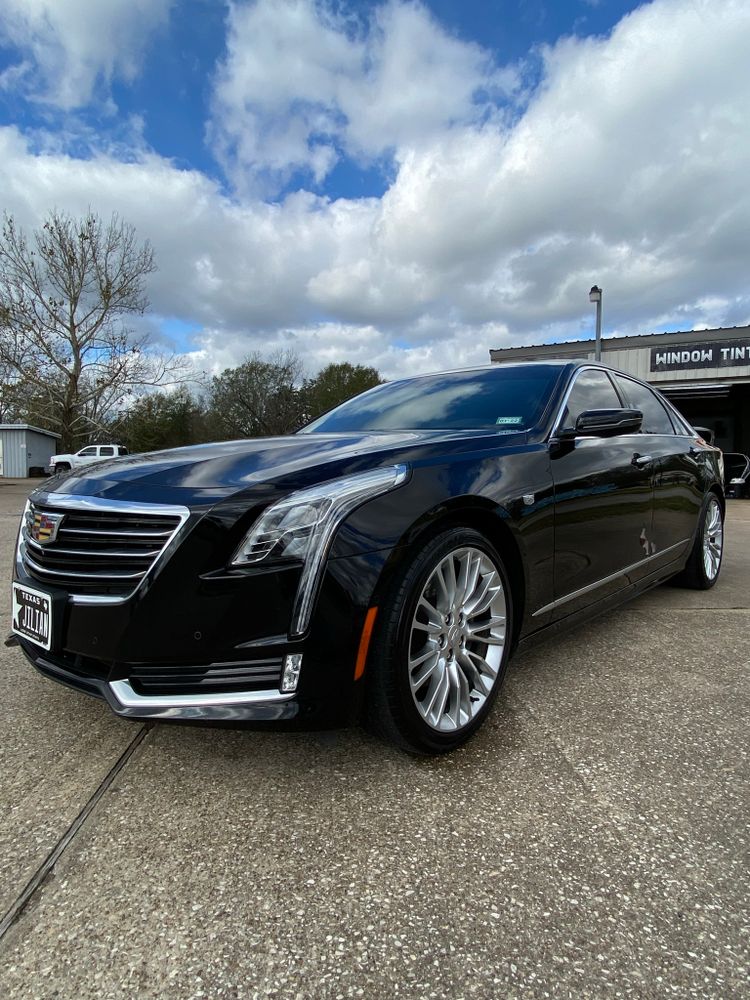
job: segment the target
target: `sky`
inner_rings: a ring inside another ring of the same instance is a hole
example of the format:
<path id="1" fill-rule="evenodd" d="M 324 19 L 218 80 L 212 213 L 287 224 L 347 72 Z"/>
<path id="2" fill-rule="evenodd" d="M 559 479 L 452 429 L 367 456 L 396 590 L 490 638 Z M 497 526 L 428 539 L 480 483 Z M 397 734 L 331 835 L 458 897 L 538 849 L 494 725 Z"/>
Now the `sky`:
<path id="1" fill-rule="evenodd" d="M 256 351 L 295 350 L 311 374 L 332 361 L 374 365 L 387 377 L 485 363 L 491 348 L 593 337 L 594 314 L 587 293 L 594 282 L 604 289 L 604 335 L 741 325 L 750 322 L 750 58 L 750 4 L 745 0 L 662 0 L 641 4 L 612 0 L 384 0 L 0 0 L 0 206 L 28 230 L 41 224 L 48 211 L 118 213 L 154 246 L 158 271 L 148 279 L 149 311 L 141 323 L 158 343 L 187 355 L 200 371 L 217 372 Z"/>

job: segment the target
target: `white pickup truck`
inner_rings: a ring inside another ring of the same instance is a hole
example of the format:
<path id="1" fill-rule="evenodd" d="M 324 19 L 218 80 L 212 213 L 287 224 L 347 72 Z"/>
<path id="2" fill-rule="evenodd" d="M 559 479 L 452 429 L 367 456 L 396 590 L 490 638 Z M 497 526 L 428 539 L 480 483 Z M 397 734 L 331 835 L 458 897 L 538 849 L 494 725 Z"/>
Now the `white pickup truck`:
<path id="1" fill-rule="evenodd" d="M 103 460 L 129 454 L 126 447 L 116 444 L 109 444 L 105 445 L 91 445 L 83 448 L 74 454 L 63 454 L 51 456 L 49 470 L 52 475 L 58 472 L 66 471 Z"/>

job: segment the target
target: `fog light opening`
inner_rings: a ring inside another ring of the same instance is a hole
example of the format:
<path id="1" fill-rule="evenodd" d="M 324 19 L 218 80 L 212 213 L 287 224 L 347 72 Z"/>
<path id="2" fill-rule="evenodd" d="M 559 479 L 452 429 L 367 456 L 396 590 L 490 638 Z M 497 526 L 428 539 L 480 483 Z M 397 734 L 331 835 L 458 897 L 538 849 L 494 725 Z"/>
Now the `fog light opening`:
<path id="1" fill-rule="evenodd" d="M 287 654 L 284 659 L 284 668 L 282 677 L 281 692 L 292 692 L 296 690 L 298 684 L 302 663 L 302 653 L 296 653 L 294 654 Z"/>

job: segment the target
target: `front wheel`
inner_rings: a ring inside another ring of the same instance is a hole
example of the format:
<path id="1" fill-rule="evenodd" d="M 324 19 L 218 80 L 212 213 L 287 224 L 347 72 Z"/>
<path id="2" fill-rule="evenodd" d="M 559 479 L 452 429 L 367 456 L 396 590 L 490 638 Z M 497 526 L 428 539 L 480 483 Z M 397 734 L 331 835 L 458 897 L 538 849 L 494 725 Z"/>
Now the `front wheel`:
<path id="1" fill-rule="evenodd" d="M 712 588 L 717 581 L 721 567 L 724 541 L 722 509 L 716 494 L 709 494 L 704 503 L 699 520 L 698 529 L 693 547 L 685 569 L 674 579 L 677 584 L 693 589 L 704 590 Z"/>
<path id="2" fill-rule="evenodd" d="M 500 688 L 506 668 L 511 641 L 512 603 L 507 574 L 497 551 L 479 532 L 460 528 L 444 532 L 427 543 L 395 580 L 381 608 L 379 626 L 371 649 L 368 676 L 367 718 L 371 730 L 411 752 L 425 754 L 445 753 L 463 744 L 481 726 Z"/>

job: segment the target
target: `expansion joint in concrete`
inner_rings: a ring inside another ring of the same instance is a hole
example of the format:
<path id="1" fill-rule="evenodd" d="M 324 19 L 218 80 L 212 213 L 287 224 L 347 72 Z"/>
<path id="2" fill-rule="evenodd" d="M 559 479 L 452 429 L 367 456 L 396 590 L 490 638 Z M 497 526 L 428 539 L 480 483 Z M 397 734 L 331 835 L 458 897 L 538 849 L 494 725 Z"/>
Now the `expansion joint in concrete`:
<path id="1" fill-rule="evenodd" d="M 37 892 L 52 872 L 60 859 L 81 832 L 85 824 L 117 777 L 127 765 L 154 724 L 146 722 L 138 731 L 76 817 L 60 838 L 11 905 L 0 921 L 0 943 L 21 915 Z"/>

